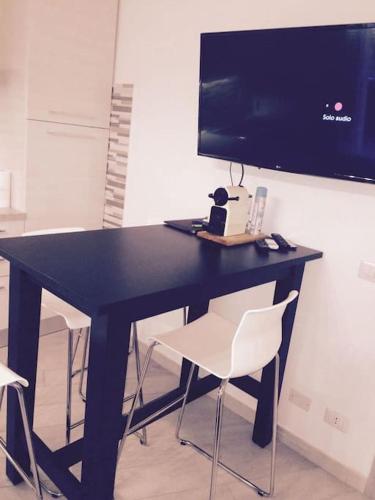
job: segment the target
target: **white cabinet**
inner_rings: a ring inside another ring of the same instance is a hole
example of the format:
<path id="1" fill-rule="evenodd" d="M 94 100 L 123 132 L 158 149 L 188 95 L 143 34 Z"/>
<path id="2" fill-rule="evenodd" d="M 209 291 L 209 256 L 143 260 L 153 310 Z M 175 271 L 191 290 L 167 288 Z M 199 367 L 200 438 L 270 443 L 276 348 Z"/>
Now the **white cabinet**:
<path id="1" fill-rule="evenodd" d="M 112 85 L 118 0 L 32 0 L 29 4 L 30 36 L 29 43 L 28 82 L 28 104 L 27 117 L 30 119 L 108 128 Z"/>
<path id="2" fill-rule="evenodd" d="M 55 227 L 82 226 L 88 229 L 101 227 L 103 214 L 105 183 L 105 168 L 108 143 L 108 130 L 70 125 L 34 121 L 28 120 L 27 180 L 26 199 L 27 213 L 26 230 L 32 230 Z"/>
<path id="3" fill-rule="evenodd" d="M 27 230 L 41 229 L 55 227 L 82 226 L 88 229 L 102 227 L 109 127 L 117 19 L 118 0 L 32 0 L 28 2 L 29 36 L 27 84 L 28 99 L 27 104 L 26 192 Z"/>

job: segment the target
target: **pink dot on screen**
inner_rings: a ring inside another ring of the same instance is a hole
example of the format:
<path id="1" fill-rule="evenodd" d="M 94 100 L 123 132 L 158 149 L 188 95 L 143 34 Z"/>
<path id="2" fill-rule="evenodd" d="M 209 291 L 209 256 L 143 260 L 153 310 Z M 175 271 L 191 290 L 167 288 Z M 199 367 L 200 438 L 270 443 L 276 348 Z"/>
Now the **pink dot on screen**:
<path id="1" fill-rule="evenodd" d="M 343 104 L 341 102 L 337 102 L 335 105 L 335 110 L 337 111 L 341 111 L 343 108 Z"/>

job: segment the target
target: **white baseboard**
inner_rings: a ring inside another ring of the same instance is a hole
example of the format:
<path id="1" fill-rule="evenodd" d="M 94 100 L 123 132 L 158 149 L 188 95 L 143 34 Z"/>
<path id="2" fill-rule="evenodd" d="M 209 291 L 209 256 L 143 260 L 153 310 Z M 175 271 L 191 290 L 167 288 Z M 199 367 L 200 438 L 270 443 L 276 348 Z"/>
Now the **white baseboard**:
<path id="1" fill-rule="evenodd" d="M 364 492 L 371 498 L 375 498 L 369 494 L 369 482 L 366 477 L 342 464 L 311 445 L 285 428 L 278 426 L 278 440 L 313 463 L 336 477 L 341 481 L 362 493 Z M 247 420 L 253 423 L 255 419 L 255 410 L 231 394 L 226 394 L 226 404 L 231 410 Z M 177 375 L 180 373 L 180 366 L 177 361 L 167 356 L 162 352 L 155 350 L 153 354 L 153 359 L 159 364 L 169 371 Z M 146 345 L 141 341 L 140 348 L 142 352 L 146 350 Z"/>
<path id="2" fill-rule="evenodd" d="M 344 465 L 339 462 L 292 433 L 288 430 L 279 426 L 278 431 L 279 440 L 284 444 L 304 457 L 313 463 L 334 476 L 344 483 L 350 486 L 359 492 L 363 493 L 366 487 L 367 481 L 366 477 L 354 470 Z"/>

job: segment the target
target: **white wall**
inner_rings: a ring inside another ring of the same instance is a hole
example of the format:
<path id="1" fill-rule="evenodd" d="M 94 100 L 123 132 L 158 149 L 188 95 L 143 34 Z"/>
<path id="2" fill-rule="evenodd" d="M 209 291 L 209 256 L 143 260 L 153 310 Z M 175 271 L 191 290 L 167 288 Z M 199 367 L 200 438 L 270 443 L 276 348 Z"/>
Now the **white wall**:
<path id="1" fill-rule="evenodd" d="M 1 0 L 0 5 L 0 114 L 1 118 L 0 125 L 0 170 L 10 170 L 12 174 L 12 206 L 23 209 L 25 202 L 25 156 L 26 124 L 25 120 L 26 98 L 25 77 L 26 67 L 26 40 L 27 26 L 26 22 L 27 0 Z"/>
<path id="2" fill-rule="evenodd" d="M 363 476 L 368 475 L 374 453 L 375 402 L 374 387 L 375 346 L 375 286 L 356 277 L 360 259 L 375 260 L 375 186 L 256 169 L 248 166 L 244 184 L 253 192 L 258 184 L 269 187 L 269 200 L 264 229 L 279 232 L 302 244 L 325 251 L 324 259 L 307 265 L 288 363 L 281 405 L 280 424 L 310 444 Z M 303 25 L 366 22 L 375 21 L 374 0 L 348 1 L 339 0 L 307 2 L 293 0 L 256 1 L 251 0 L 121 0 L 115 81 L 135 83 L 135 91 L 124 224 L 128 225 L 149 223 L 168 218 L 194 217 L 207 214 L 210 204 L 206 194 L 216 187 L 229 184 L 228 167 L 225 162 L 200 157 L 196 155 L 199 62 L 199 36 L 200 32 Z M 258 296 L 251 290 L 215 301 L 214 308 L 229 317 L 238 318 L 241 311 L 250 304 L 270 301 L 273 287 L 268 286 Z M 324 411 L 327 406 L 336 410 L 350 419 L 349 433 L 343 434 L 334 430 L 323 422 Z M 288 403 L 287 393 L 292 386 L 313 399 L 309 414 Z"/>

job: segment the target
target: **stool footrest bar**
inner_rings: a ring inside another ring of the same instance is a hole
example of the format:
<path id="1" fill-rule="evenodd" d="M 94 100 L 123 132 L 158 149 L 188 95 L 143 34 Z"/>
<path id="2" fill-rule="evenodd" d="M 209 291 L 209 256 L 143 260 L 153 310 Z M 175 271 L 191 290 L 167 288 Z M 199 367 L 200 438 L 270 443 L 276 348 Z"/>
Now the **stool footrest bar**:
<path id="1" fill-rule="evenodd" d="M 238 479 L 245 484 L 250 487 L 254 489 L 262 496 L 270 496 L 270 493 L 265 491 L 254 483 L 244 477 L 232 469 L 222 462 L 218 460 L 218 465 L 227 472 Z M 196 451 L 211 461 L 213 460 L 213 456 L 203 449 L 194 443 L 188 440 L 183 439 L 179 439 L 180 443 L 184 445 L 192 447 Z"/>
<path id="2" fill-rule="evenodd" d="M 184 398 L 184 394 L 169 403 L 152 414 L 150 415 L 146 418 L 139 422 L 129 429 L 128 435 L 132 434 L 132 433 L 136 432 L 143 427 L 153 420 L 159 415 L 173 407 L 175 405 L 181 402 Z"/>
<path id="3" fill-rule="evenodd" d="M 69 428 L 72 430 L 73 430 L 78 427 L 84 424 L 85 420 L 86 419 L 82 419 L 78 421 L 71 424 Z M 134 398 L 135 394 L 131 394 L 125 397 L 124 397 L 123 401 L 124 403 Z"/>
<path id="4" fill-rule="evenodd" d="M 45 491 L 51 496 L 55 498 L 58 498 L 64 496 L 62 495 L 64 494 L 57 490 L 53 490 L 52 487 L 49 486 L 45 480 L 40 479 L 40 484 L 42 489 Z"/>

